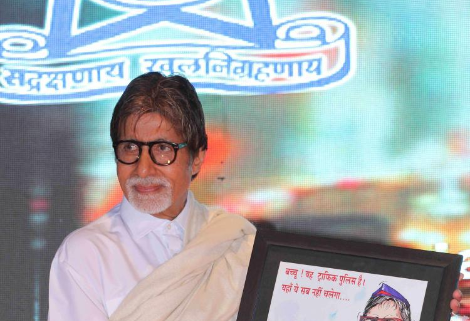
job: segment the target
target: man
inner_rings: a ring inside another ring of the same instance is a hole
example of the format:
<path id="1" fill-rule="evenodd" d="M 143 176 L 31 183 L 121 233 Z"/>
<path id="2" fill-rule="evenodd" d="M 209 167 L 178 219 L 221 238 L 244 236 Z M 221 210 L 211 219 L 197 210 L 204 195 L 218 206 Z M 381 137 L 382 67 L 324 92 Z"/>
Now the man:
<path id="1" fill-rule="evenodd" d="M 375 321 L 379 320 L 402 321 L 411 321 L 411 316 L 410 305 L 406 298 L 404 297 L 397 291 L 388 285 L 383 283 L 371 296 L 367 303 L 362 316 L 360 317 L 360 321 Z"/>
<path id="2" fill-rule="evenodd" d="M 253 225 L 240 216 L 227 213 L 220 209 L 208 208 L 197 202 L 189 191 L 190 184 L 201 169 L 207 148 L 207 140 L 201 104 L 193 87 L 185 78 L 179 76 L 165 77 L 158 73 L 149 73 L 132 80 L 115 107 L 111 123 L 111 136 L 117 162 L 117 176 L 124 195 L 123 201 L 100 219 L 74 232 L 66 238 L 56 254 L 51 267 L 49 321 L 152 320 L 214 320 L 221 321 L 235 319 L 242 292 L 255 232 Z"/>
<path id="3" fill-rule="evenodd" d="M 209 208 L 197 202 L 189 190 L 190 183 L 200 171 L 207 148 L 204 117 L 200 101 L 192 85 L 182 76 L 166 77 L 153 71 L 138 77 L 130 83 L 116 105 L 111 122 L 111 135 L 117 163 L 117 176 L 124 195 L 123 201 L 100 219 L 70 234 L 64 241 L 53 260 L 50 277 L 49 321 L 157 321 L 161 320 L 216 321 L 235 320 L 244 284 L 255 232 L 253 225 L 240 216 L 227 213 L 221 209 Z"/>

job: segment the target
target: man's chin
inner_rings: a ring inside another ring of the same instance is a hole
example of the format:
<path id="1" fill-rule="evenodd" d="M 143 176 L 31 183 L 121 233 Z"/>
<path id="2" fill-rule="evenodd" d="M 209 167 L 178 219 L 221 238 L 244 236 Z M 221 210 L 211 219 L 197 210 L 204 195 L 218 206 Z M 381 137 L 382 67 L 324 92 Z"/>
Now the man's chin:
<path id="1" fill-rule="evenodd" d="M 154 195 L 142 194 L 134 192 L 129 197 L 129 201 L 133 207 L 140 211 L 140 212 L 147 213 L 152 215 L 160 213 L 168 209 L 171 205 L 171 195 L 167 196 L 159 195 Z"/>
<path id="2" fill-rule="evenodd" d="M 130 202 L 134 207 L 135 208 L 141 212 L 146 213 L 152 215 L 158 214 L 164 211 L 170 207 L 166 204 L 161 204 L 161 203 L 156 205 L 155 203 L 134 203 Z"/>

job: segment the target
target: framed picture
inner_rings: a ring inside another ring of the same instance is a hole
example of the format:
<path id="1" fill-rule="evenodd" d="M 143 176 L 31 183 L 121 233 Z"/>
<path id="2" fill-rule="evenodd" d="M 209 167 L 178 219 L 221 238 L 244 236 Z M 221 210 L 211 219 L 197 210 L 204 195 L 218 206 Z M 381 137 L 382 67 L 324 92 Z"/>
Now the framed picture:
<path id="1" fill-rule="evenodd" d="M 344 240 L 299 235 L 263 230 L 257 233 L 245 284 L 237 321 L 326 321 L 330 320 L 347 321 L 442 321 L 450 319 L 450 303 L 453 292 L 457 286 L 462 259 L 460 255 L 441 253 Z"/>

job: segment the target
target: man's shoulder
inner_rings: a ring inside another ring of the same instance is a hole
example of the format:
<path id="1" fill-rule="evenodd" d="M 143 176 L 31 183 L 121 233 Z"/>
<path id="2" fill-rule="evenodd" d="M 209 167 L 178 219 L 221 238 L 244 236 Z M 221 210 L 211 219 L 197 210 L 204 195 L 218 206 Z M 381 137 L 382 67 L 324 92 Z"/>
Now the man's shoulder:
<path id="1" fill-rule="evenodd" d="M 68 257 L 70 252 L 75 255 L 80 254 L 86 255 L 90 254 L 98 249 L 101 244 L 112 242 L 115 237 L 116 239 L 117 230 L 122 228 L 122 222 L 120 216 L 120 208 L 121 204 L 118 204 L 107 213 L 94 221 L 70 233 L 63 241 L 57 254 Z"/>
<path id="2" fill-rule="evenodd" d="M 240 231 L 246 235 L 254 235 L 256 232 L 256 227 L 247 219 L 241 215 L 230 212 L 223 208 L 216 206 L 208 206 L 208 216 L 206 225 L 217 226 L 220 230 L 229 231 Z"/>
<path id="3" fill-rule="evenodd" d="M 185 245 L 192 240 L 204 230 L 207 230 L 207 227 L 222 224 L 225 228 L 236 229 L 243 225 L 248 234 L 255 234 L 255 227 L 246 219 L 243 216 L 229 212 L 220 206 L 208 205 L 201 203 L 194 199 L 193 203 L 192 212 L 193 212 L 189 219 L 185 233 Z"/>
<path id="4" fill-rule="evenodd" d="M 231 220 L 240 222 L 251 225 L 253 226 L 251 222 L 247 219 L 241 215 L 231 212 L 227 211 L 225 208 L 218 206 L 213 206 L 204 205 L 208 210 L 208 216 L 206 220 L 211 221 L 215 219 L 222 220 Z"/>

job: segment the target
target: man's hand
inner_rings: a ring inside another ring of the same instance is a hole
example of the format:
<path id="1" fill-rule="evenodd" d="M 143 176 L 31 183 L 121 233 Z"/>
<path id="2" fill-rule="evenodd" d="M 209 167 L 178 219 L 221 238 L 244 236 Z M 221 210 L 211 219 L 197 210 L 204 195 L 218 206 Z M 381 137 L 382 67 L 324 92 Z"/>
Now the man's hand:
<path id="1" fill-rule="evenodd" d="M 460 309 L 460 301 L 461 301 L 463 296 L 461 291 L 458 289 L 456 289 L 453 293 L 453 298 L 450 303 L 450 307 L 451 307 L 453 313 L 458 314 L 458 313 Z M 459 279 L 459 283 L 463 278 L 463 274 L 461 272 Z"/>

